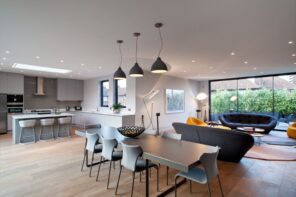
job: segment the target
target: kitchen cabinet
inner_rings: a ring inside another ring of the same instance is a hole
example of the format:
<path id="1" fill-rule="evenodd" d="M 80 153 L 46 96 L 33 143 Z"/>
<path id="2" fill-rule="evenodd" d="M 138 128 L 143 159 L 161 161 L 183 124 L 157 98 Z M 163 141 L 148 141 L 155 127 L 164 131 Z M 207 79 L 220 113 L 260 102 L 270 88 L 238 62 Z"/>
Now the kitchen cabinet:
<path id="1" fill-rule="evenodd" d="M 83 81 L 81 80 L 63 79 L 57 79 L 57 100 L 60 101 L 82 101 L 83 99 Z"/>
<path id="2" fill-rule="evenodd" d="M 9 94 L 24 94 L 24 75 L 12 73 L 8 73 L 0 72 L 0 93 Z"/>

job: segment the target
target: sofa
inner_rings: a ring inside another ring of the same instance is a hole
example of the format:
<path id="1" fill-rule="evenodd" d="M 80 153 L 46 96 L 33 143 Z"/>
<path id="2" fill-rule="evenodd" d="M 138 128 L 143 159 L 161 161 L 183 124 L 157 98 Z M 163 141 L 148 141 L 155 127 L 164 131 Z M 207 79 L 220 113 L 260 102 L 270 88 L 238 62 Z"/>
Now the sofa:
<path id="1" fill-rule="evenodd" d="M 254 144 L 254 140 L 252 136 L 246 133 L 238 131 L 227 130 L 216 128 L 190 125 L 182 123 L 173 123 L 174 128 L 177 133 L 182 134 L 182 140 L 198 143 L 215 146 L 219 146 L 221 149 L 218 156 L 218 159 L 224 161 L 239 162 L 246 153 Z"/>
<path id="2" fill-rule="evenodd" d="M 273 116 L 260 114 L 246 113 L 224 113 L 226 114 L 221 114 L 219 117 L 220 122 L 221 120 L 222 125 L 229 127 L 232 129 L 236 129 L 238 127 L 251 127 L 260 128 L 265 130 L 264 133 L 267 134 L 273 129 L 275 128 L 277 124 L 277 120 Z"/>

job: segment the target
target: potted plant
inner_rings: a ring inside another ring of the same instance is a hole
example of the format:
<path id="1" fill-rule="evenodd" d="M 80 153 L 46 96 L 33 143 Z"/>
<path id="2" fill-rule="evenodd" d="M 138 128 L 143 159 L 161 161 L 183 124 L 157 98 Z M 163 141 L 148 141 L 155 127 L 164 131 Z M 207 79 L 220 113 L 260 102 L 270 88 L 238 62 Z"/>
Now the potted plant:
<path id="1" fill-rule="evenodd" d="M 114 113 L 119 114 L 121 110 L 124 106 L 120 103 L 116 104 L 114 104 L 112 105 L 112 109 Z"/>

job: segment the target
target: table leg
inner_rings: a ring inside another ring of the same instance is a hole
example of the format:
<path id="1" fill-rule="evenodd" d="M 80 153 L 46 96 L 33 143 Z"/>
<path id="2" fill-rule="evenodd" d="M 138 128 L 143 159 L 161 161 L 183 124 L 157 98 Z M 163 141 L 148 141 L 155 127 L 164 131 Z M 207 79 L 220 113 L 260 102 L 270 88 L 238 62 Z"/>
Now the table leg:
<path id="1" fill-rule="evenodd" d="M 146 195 L 144 196 L 149 197 L 149 162 L 146 158 Z"/>

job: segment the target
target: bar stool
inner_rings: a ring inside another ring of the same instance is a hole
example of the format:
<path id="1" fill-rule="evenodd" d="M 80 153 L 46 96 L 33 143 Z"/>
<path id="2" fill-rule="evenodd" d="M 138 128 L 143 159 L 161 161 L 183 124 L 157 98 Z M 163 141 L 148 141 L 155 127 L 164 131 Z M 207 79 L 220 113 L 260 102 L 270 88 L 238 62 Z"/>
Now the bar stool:
<path id="1" fill-rule="evenodd" d="M 68 126 L 68 137 L 72 136 L 70 134 L 70 126 L 72 122 L 72 118 L 70 117 L 64 117 L 62 118 L 58 118 L 58 130 L 57 137 L 61 137 L 59 136 L 60 134 L 60 127 L 61 125 L 65 125 Z"/>
<path id="2" fill-rule="evenodd" d="M 29 130 L 29 128 L 32 129 L 32 130 L 34 134 L 34 141 L 36 144 L 36 135 L 35 130 L 36 120 L 22 120 L 24 121 L 19 121 L 19 125 L 21 129 L 20 131 L 19 142 L 20 143 L 21 143 L 21 139 L 22 135 L 24 129 L 28 128 Z"/>
<path id="3" fill-rule="evenodd" d="M 41 119 L 40 122 L 41 128 L 39 138 L 39 140 L 43 140 L 41 138 L 43 131 L 44 127 L 51 127 L 52 134 L 52 138 L 55 139 L 54 134 L 54 125 L 53 127 L 54 123 L 54 119 L 53 118 L 50 118 L 46 119 Z"/>

